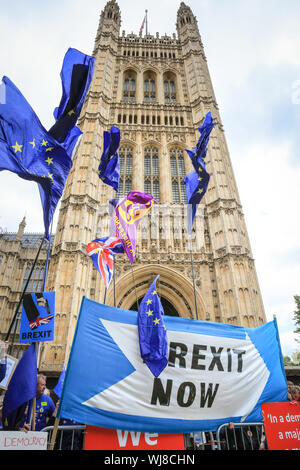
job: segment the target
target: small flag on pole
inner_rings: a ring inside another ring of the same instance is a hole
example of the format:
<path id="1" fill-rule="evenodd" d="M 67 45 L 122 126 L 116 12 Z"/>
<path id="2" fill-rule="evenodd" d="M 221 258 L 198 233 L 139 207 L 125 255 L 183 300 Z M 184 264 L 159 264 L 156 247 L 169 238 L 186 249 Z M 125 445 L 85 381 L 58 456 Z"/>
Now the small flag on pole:
<path id="1" fill-rule="evenodd" d="M 139 339 L 141 356 L 154 376 L 158 377 L 168 363 L 168 345 L 167 334 L 163 319 L 164 311 L 159 297 L 156 290 L 156 282 L 159 276 L 157 276 L 151 285 L 141 303 L 139 307 L 138 316 L 138 323 Z"/>
<path id="2" fill-rule="evenodd" d="M 147 19 L 147 11 L 146 9 L 146 13 L 141 26 L 140 29 L 139 33 L 141 34 L 143 31 L 144 26 Z"/>
<path id="3" fill-rule="evenodd" d="M 37 360 L 35 343 L 32 343 L 25 352 L 17 365 L 9 384 L 3 400 L 2 421 L 4 430 L 18 430 L 19 425 L 24 419 L 24 415 L 28 402 L 36 396 L 37 378 Z"/>
<path id="4" fill-rule="evenodd" d="M 56 385 L 53 390 L 60 399 L 62 391 L 62 390 L 65 377 L 65 367 L 64 367 L 61 373 L 58 381 Z"/>
<path id="5" fill-rule="evenodd" d="M 98 271 L 104 280 L 105 288 L 108 288 L 113 275 L 114 259 L 115 254 L 120 254 L 124 253 L 123 245 L 119 239 L 115 237 L 103 237 L 105 238 L 96 239 L 91 242 L 87 244 L 86 250 L 92 260 L 95 267 Z"/>
<path id="6" fill-rule="evenodd" d="M 186 192 L 188 207 L 188 232 L 191 233 L 193 223 L 197 208 L 198 205 L 205 194 L 209 183 L 210 177 L 209 173 L 206 170 L 205 158 L 207 151 L 207 147 L 210 135 L 211 132 L 215 124 L 212 119 L 211 113 L 208 111 L 203 124 L 199 128 L 200 136 L 195 148 L 191 150 L 186 150 L 191 160 L 194 167 L 194 170 L 185 177 L 184 181 L 186 188 Z"/>
<path id="7" fill-rule="evenodd" d="M 110 131 L 111 132 L 104 131 L 104 136 L 103 151 L 100 162 L 98 170 L 98 174 L 100 179 L 106 184 L 112 186 L 115 191 L 119 190 L 120 165 L 119 158 L 117 151 L 119 147 L 120 143 L 120 130 L 113 126 Z"/>

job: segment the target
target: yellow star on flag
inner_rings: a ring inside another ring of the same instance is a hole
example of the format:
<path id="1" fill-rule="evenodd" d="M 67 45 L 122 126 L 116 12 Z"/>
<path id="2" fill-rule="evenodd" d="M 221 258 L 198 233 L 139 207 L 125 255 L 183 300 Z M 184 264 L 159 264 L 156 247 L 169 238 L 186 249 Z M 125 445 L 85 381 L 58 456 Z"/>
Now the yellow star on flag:
<path id="1" fill-rule="evenodd" d="M 70 117 L 72 114 L 76 114 L 75 113 L 74 109 L 73 109 L 69 111 L 68 114 Z"/>
<path id="2" fill-rule="evenodd" d="M 47 146 L 48 144 L 48 142 L 43 139 L 42 144 L 41 142 L 41 146 Z"/>
<path id="3" fill-rule="evenodd" d="M 149 299 L 146 301 L 147 305 L 148 305 L 152 303 L 152 300 Z"/>
<path id="4" fill-rule="evenodd" d="M 48 163 L 48 165 L 53 164 L 53 158 L 48 157 L 47 160 L 44 161 Z"/>
<path id="5" fill-rule="evenodd" d="M 14 146 L 11 147 L 14 149 L 15 153 L 19 152 L 17 151 L 22 152 L 22 149 L 23 145 L 18 144 L 17 140 L 16 143 Z"/>
<path id="6" fill-rule="evenodd" d="M 54 148 L 55 147 L 50 147 L 46 149 L 46 152 L 51 152 Z"/>
<path id="7" fill-rule="evenodd" d="M 157 291 L 155 289 L 152 293 L 152 295 L 156 295 L 157 293 Z"/>
<path id="8" fill-rule="evenodd" d="M 199 188 L 198 192 L 200 195 L 203 191 L 203 189 Z"/>
<path id="9" fill-rule="evenodd" d="M 150 309 L 146 312 L 148 316 L 148 317 L 153 315 L 153 310 L 150 310 Z"/>
<path id="10" fill-rule="evenodd" d="M 156 325 L 158 325 L 160 321 L 160 320 L 161 319 L 157 318 L 152 322 Z"/>
<path id="11" fill-rule="evenodd" d="M 31 144 L 33 149 L 35 148 L 35 139 L 32 139 L 34 140 L 28 143 Z"/>

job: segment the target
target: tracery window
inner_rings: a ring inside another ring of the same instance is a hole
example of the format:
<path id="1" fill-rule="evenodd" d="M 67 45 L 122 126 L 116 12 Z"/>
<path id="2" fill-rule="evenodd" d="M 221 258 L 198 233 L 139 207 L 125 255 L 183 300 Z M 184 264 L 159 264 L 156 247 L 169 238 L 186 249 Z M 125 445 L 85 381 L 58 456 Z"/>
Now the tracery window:
<path id="1" fill-rule="evenodd" d="M 119 190 L 117 193 L 117 197 L 121 196 L 126 195 L 131 191 L 132 187 L 132 179 L 133 157 L 133 148 L 129 146 L 121 147 L 119 150 L 120 171 Z"/>
<path id="2" fill-rule="evenodd" d="M 153 195 L 154 198 L 159 202 L 160 198 L 159 179 L 159 157 L 157 147 L 146 147 L 144 153 L 144 191 Z"/>
<path id="3" fill-rule="evenodd" d="M 144 101 L 147 102 L 154 102 L 156 99 L 156 84 L 155 75 L 154 73 L 149 71 L 144 74 Z"/>
<path id="4" fill-rule="evenodd" d="M 135 101 L 136 95 L 136 73 L 132 70 L 127 70 L 124 77 L 123 96 L 123 100 L 126 101 Z"/>
<path id="5" fill-rule="evenodd" d="M 176 80 L 175 74 L 171 73 L 172 72 L 168 72 L 164 74 L 164 95 L 165 103 L 175 103 L 176 101 L 176 91 L 175 78 Z"/>
<path id="6" fill-rule="evenodd" d="M 184 180 L 186 173 L 184 162 L 183 150 L 179 148 L 175 147 L 170 150 L 170 159 L 171 177 L 172 183 L 173 203 L 186 203 L 186 194 Z"/>

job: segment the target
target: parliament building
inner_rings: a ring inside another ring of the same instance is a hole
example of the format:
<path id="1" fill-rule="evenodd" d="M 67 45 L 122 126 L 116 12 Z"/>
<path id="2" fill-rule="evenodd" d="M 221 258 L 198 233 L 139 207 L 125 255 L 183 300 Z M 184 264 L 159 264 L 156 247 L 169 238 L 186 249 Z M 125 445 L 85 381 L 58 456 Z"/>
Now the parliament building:
<path id="1" fill-rule="evenodd" d="M 81 303 L 83 297 L 120 308 L 135 310 L 155 277 L 159 275 L 158 290 L 166 315 L 180 316 L 198 320 L 257 327 L 266 321 L 263 304 L 241 203 L 221 120 L 196 19 L 191 9 L 182 1 L 177 12 L 176 31 L 173 35 L 129 34 L 120 31 L 121 14 L 117 1 L 110 0 L 101 13 L 94 46 L 95 68 L 93 79 L 78 124 L 84 133 L 73 159 L 73 164 L 62 196 L 57 226 L 52 238 L 46 290 L 56 292 L 55 341 L 40 342 L 39 369 L 50 377 L 57 377 L 67 363 Z M 152 194 L 158 201 L 139 224 L 136 257 L 132 267 L 126 255 L 116 257 L 115 290 L 112 281 L 106 295 L 103 281 L 86 252 L 86 246 L 91 240 L 110 235 L 109 200 L 126 194 L 132 189 Z M 17 233 L 0 233 L 0 333 L 3 340 L 11 323 L 43 234 L 26 233 L 26 220 L 20 221 Z M 200 135 L 198 129 L 209 110 L 216 124 L 210 136 L 206 159 L 206 168 L 210 175 L 208 190 L 198 207 L 191 236 L 187 233 L 186 214 L 187 209 L 184 176 L 194 169 L 186 150 L 194 148 Z M 120 185 L 118 194 L 99 179 L 98 170 L 103 144 L 103 132 L 109 130 L 113 126 L 119 127 L 121 133 L 120 156 Z M 42 292 L 48 244 L 45 242 L 26 292 Z M 19 357 L 26 346 L 18 343 L 20 319 L 19 314 L 11 331 L 12 355 Z"/>

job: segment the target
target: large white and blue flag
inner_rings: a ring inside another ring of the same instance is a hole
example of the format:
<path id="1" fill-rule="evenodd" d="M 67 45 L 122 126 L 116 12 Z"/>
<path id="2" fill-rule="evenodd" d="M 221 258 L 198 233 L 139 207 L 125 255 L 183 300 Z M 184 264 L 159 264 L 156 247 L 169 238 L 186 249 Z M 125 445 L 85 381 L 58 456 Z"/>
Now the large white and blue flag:
<path id="1" fill-rule="evenodd" d="M 61 397 L 58 415 L 83 423 L 102 427 L 133 431 L 167 433 L 182 433 L 215 430 L 223 423 L 231 421 L 236 423 L 262 421 L 261 404 L 265 402 L 275 402 L 286 401 L 287 388 L 276 320 L 254 329 L 238 326 L 165 316 L 164 321 L 167 330 L 169 346 L 168 366 L 155 378 L 141 358 L 139 348 L 137 312 L 110 307 L 83 298 Z"/>

